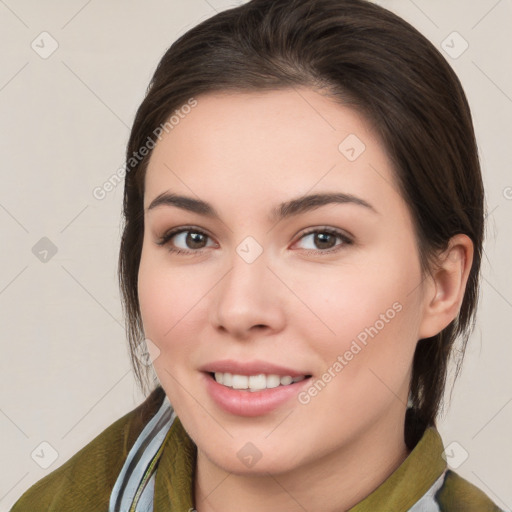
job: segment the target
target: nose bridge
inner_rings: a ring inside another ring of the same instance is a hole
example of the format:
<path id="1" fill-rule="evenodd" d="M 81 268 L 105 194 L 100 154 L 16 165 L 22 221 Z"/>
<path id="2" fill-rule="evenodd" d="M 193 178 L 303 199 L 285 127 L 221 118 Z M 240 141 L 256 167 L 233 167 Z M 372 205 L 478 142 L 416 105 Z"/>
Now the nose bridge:
<path id="1" fill-rule="evenodd" d="M 217 324 L 222 326 L 227 330 L 235 330 L 240 333 L 249 329 L 255 325 L 264 325 L 276 328 L 280 321 L 281 313 L 279 305 L 281 301 L 276 296 L 279 292 L 279 285 L 273 282 L 276 278 L 268 267 L 271 266 L 268 257 L 268 253 L 258 241 L 252 236 L 246 236 L 235 248 L 229 260 L 230 269 L 224 276 L 217 289 L 214 310 L 214 319 Z"/>
<path id="2" fill-rule="evenodd" d="M 246 300 L 253 300 L 258 299 L 268 286 L 265 285 L 268 279 L 268 251 L 265 251 L 263 245 L 258 242 L 253 236 L 248 235 L 234 248 L 234 252 L 229 260 L 231 269 L 226 278 L 223 295 L 235 294 L 237 301 Z"/>

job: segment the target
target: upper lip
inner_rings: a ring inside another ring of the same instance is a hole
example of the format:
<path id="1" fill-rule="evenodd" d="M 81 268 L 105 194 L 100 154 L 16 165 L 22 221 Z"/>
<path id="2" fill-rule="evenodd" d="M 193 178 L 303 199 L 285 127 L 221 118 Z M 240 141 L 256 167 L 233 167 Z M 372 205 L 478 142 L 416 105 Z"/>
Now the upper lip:
<path id="1" fill-rule="evenodd" d="M 205 372 L 217 372 L 243 375 L 272 374 L 282 376 L 288 376 L 295 377 L 309 375 L 307 372 L 303 372 L 262 360 L 255 360 L 243 362 L 230 359 L 225 359 L 206 364 L 199 369 Z"/>

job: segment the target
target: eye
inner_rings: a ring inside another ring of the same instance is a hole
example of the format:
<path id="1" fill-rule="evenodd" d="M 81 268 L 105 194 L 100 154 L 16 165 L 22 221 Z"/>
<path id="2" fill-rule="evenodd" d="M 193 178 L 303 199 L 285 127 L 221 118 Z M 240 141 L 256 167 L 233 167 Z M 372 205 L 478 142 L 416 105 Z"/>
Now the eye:
<path id="1" fill-rule="evenodd" d="M 309 248 L 305 248 L 308 253 L 322 254 L 336 252 L 344 246 L 352 244 L 352 240 L 342 232 L 333 228 L 325 227 L 323 228 L 319 228 L 313 229 L 305 233 L 300 237 L 300 241 L 310 239 L 311 245 L 315 245 L 321 249 Z M 336 240 L 340 240 L 340 243 L 336 244 Z"/>
<path id="2" fill-rule="evenodd" d="M 156 243 L 161 246 L 168 245 L 169 252 L 178 254 L 193 255 L 201 253 L 205 243 L 209 237 L 204 231 L 191 227 L 180 227 L 165 233 Z M 170 242 L 175 239 L 172 245 Z M 174 247 L 177 243 L 178 247 Z M 183 247 L 179 247 L 180 243 Z"/>
<path id="3" fill-rule="evenodd" d="M 192 227 L 179 227 L 165 233 L 156 243 L 160 246 L 168 246 L 169 252 L 177 254 L 188 255 L 196 255 L 201 253 L 209 245 L 205 245 L 210 236 L 202 230 Z M 320 248 L 305 248 L 306 253 L 320 254 L 328 254 L 339 251 L 342 247 L 354 243 L 351 239 L 341 231 L 330 227 L 312 229 L 305 233 L 300 237 L 299 242 L 305 240 L 310 239 L 310 243 Z"/>

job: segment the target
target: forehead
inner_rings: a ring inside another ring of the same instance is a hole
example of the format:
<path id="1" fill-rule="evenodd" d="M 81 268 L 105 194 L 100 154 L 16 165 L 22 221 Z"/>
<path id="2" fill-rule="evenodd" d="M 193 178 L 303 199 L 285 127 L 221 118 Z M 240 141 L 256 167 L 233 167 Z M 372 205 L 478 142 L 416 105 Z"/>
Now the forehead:
<path id="1" fill-rule="evenodd" d="M 294 196 L 333 188 L 360 195 L 364 192 L 371 195 L 371 188 L 387 186 L 395 194 L 394 177 L 385 149 L 366 120 L 355 111 L 309 88 L 294 88 L 275 91 L 240 93 L 219 93 L 202 95 L 196 98 L 197 104 L 179 117 L 179 121 L 158 142 L 152 153 L 145 178 L 145 209 L 155 196 L 169 189 L 189 195 L 208 196 L 236 195 L 241 198 L 246 194 L 259 197 L 263 201 L 269 197 L 282 198 L 283 193 Z"/>

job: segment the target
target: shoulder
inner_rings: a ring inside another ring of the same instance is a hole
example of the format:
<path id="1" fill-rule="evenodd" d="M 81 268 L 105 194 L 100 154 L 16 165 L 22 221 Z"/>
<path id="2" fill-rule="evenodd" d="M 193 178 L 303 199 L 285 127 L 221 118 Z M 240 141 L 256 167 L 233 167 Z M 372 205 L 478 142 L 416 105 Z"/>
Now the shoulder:
<path id="1" fill-rule="evenodd" d="M 441 512 L 455 512 L 459 511 L 470 512 L 503 512 L 483 491 L 453 471 L 448 469 L 445 474 L 444 480 L 442 485 L 437 492 L 435 496 L 436 503 L 438 504 Z"/>
<path id="2" fill-rule="evenodd" d="M 37 482 L 20 497 L 10 512 L 33 512 L 51 510 L 96 511 L 107 510 L 111 491 L 130 449 L 145 425 L 157 411 L 166 394 L 159 385 L 146 399 L 142 404 L 119 419 L 108 427 L 61 466 Z"/>

